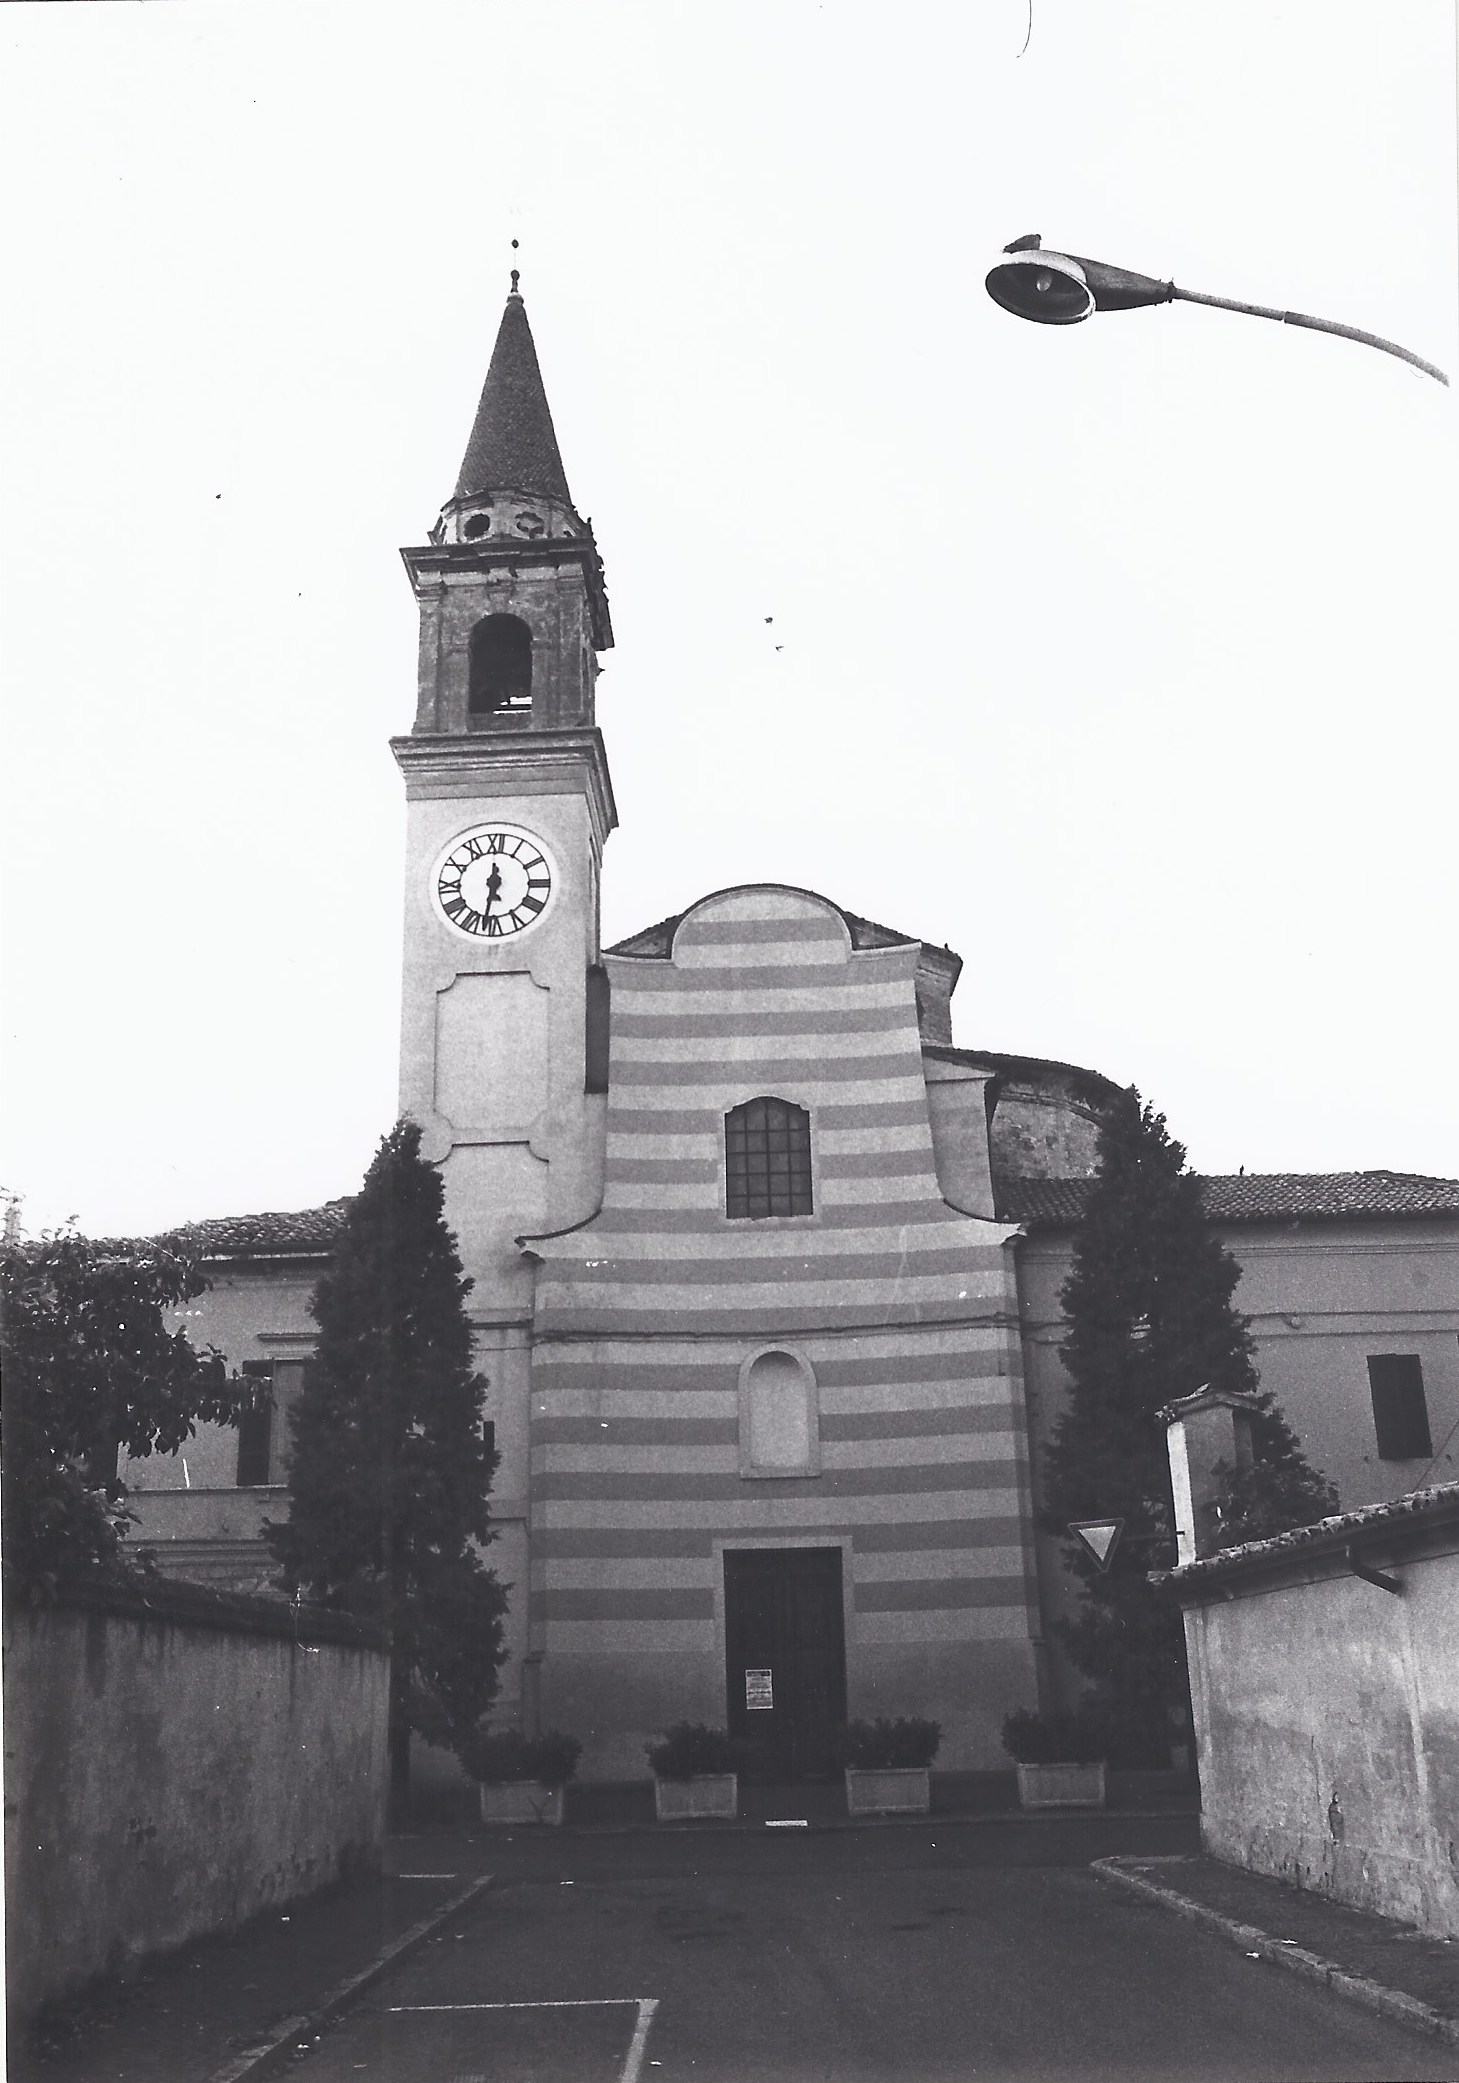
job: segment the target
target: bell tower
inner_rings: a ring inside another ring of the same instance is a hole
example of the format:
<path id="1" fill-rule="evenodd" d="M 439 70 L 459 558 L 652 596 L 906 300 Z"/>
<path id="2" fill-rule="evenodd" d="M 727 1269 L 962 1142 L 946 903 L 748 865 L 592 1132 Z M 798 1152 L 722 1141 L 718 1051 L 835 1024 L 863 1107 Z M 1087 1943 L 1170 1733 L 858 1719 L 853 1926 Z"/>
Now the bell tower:
<path id="1" fill-rule="evenodd" d="M 603 744 L 593 716 L 598 654 L 613 644 L 603 573 L 591 529 L 572 504 L 516 270 L 458 480 L 425 545 L 401 552 L 420 608 L 419 697 L 412 733 L 391 741 L 408 797 L 400 1109 L 422 1124 L 424 1153 L 443 1168 L 448 1218 L 475 1288 L 468 1303 L 496 1398 L 519 1372 L 524 1386 L 533 1274 L 513 1239 L 577 1223 L 598 1205 L 604 1097 L 593 1089 L 588 1007 L 599 1003 L 599 879 L 602 848 L 617 819 Z"/>

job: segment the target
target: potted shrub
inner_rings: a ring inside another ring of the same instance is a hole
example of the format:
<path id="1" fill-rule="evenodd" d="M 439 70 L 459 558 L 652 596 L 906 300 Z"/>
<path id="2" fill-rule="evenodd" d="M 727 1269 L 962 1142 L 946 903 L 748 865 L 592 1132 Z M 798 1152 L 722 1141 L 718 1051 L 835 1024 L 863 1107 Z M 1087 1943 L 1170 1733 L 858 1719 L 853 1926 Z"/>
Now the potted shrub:
<path id="1" fill-rule="evenodd" d="M 738 1772 L 743 1748 L 723 1730 L 685 1721 L 668 1729 L 660 1740 L 644 1747 L 654 1776 L 656 1818 L 661 1821 L 706 1817 L 735 1818 L 738 1813 Z"/>
<path id="2" fill-rule="evenodd" d="M 480 1729 L 462 1749 L 462 1763 L 469 1774 L 479 1782 L 480 1813 L 484 1824 L 562 1824 L 565 1786 L 575 1772 L 582 1745 L 577 1738 L 552 1730 L 531 1738 L 514 1729 L 491 1733 Z"/>
<path id="3" fill-rule="evenodd" d="M 940 1745 L 940 1724 L 917 1718 L 883 1719 L 851 1722 L 839 1733 L 838 1750 L 844 1769 L 848 1811 L 849 1815 L 887 1813 L 928 1813 L 930 1808 L 930 1767 Z"/>
<path id="4" fill-rule="evenodd" d="M 1021 1807 L 1103 1807 L 1105 1800 L 1105 1736 L 1087 1706 L 1072 1713 L 1042 1714 L 1022 1708 L 1004 1719 L 1002 1745 L 1016 1763 Z"/>

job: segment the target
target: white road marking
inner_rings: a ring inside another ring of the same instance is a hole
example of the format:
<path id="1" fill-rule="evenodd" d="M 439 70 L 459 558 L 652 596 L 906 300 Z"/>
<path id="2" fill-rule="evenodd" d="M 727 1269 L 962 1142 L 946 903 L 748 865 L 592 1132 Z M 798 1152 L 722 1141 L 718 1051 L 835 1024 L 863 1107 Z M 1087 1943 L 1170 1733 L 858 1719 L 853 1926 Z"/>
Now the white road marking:
<path id="1" fill-rule="evenodd" d="M 658 1999 L 622 1998 L 608 1999 L 525 2000 L 396 2006 L 388 2007 L 391 2014 L 455 2013 L 548 2008 L 575 2008 L 637 2005 L 641 2011 L 646 2004 L 651 2010 L 657 2006 Z"/>
<path id="2" fill-rule="evenodd" d="M 658 2003 L 658 1999 L 638 1999 L 638 2016 L 633 2037 L 619 2083 L 638 2083 L 649 2031 Z"/>
<path id="3" fill-rule="evenodd" d="M 389 2006 L 390 2015 L 453 2014 L 545 2009 L 621 2007 L 633 2004 L 637 2011 L 634 2033 L 617 2083 L 639 2083 L 649 2032 L 660 2000 L 653 1998 L 608 1999 L 507 2000 L 503 2001 Z"/>

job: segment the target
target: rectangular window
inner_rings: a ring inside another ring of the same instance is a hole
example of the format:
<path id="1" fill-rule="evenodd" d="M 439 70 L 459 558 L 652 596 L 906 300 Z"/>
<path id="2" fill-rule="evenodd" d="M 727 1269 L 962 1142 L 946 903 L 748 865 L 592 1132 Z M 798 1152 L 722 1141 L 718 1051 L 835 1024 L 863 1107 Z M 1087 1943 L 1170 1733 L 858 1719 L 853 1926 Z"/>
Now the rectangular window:
<path id="1" fill-rule="evenodd" d="M 1368 1364 L 1378 1456 L 1385 1460 L 1416 1460 L 1430 1457 L 1432 1446 L 1420 1358 L 1416 1355 L 1392 1354 L 1368 1356 Z"/>
<path id="2" fill-rule="evenodd" d="M 742 1104 L 725 1115 L 726 1213 L 731 1219 L 810 1214 L 812 1210 L 812 1176 L 809 1114 L 797 1105 L 767 1096 Z"/>
<path id="3" fill-rule="evenodd" d="M 274 1408 L 273 1363 L 269 1361 L 243 1362 L 240 1372 L 251 1391 L 251 1400 L 239 1416 L 236 1485 L 240 1487 L 266 1486 L 269 1481 Z"/>
<path id="4" fill-rule="evenodd" d="M 237 1487 L 280 1486 L 286 1482 L 290 1444 L 289 1418 L 301 1392 L 310 1360 L 293 1358 L 244 1362 L 239 1371 L 254 1393 L 252 1406 L 240 1415 Z"/>

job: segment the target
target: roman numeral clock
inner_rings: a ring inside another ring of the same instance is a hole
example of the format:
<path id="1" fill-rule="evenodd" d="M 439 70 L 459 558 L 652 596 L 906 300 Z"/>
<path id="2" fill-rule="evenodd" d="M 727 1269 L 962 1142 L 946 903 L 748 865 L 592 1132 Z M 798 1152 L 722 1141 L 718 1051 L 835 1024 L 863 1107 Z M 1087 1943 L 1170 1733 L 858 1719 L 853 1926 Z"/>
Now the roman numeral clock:
<path id="1" fill-rule="evenodd" d="M 521 826 L 503 823 L 478 824 L 454 837 L 439 854 L 431 871 L 430 890 L 440 918 L 453 930 L 470 939 L 504 939 L 521 933 L 537 923 L 550 908 L 557 885 L 555 864 L 545 842 Z"/>

